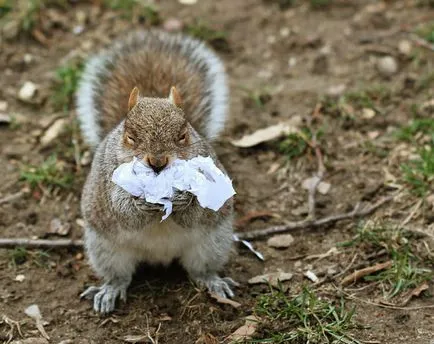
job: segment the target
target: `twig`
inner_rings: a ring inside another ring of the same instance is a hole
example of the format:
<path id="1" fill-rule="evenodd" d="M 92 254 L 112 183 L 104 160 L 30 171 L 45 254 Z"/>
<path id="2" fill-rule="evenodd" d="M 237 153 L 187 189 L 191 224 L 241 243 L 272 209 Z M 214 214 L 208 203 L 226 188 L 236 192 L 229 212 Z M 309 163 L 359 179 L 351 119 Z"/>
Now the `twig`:
<path id="1" fill-rule="evenodd" d="M 355 261 L 358 257 L 358 256 L 357 252 L 353 257 L 351 261 L 345 269 L 339 273 L 332 277 L 335 279 L 336 279 L 341 276 L 345 274 L 350 270 L 353 265 Z"/>
<path id="2" fill-rule="evenodd" d="M 325 167 L 323 161 L 323 157 L 320 149 L 317 142 L 316 135 L 314 133 L 312 141 L 310 145 L 314 150 L 317 161 L 318 166 L 316 175 L 314 176 L 308 191 L 308 219 L 314 220 L 316 216 L 315 217 L 316 205 L 316 201 L 315 197 L 317 188 L 321 182 L 324 176 L 325 171 Z"/>
<path id="3" fill-rule="evenodd" d="M 409 223 L 416 213 L 419 210 L 423 203 L 423 199 L 422 199 L 418 201 L 411 212 L 404 221 L 400 224 L 399 228 L 403 228 L 405 225 Z"/>
<path id="4" fill-rule="evenodd" d="M 413 41 L 419 46 L 423 47 L 432 51 L 434 51 L 434 45 L 421 38 L 414 34 L 411 34 L 410 36 Z"/>
<path id="5" fill-rule="evenodd" d="M 5 198 L 0 199 L 0 205 L 6 203 L 10 203 L 8 202 L 14 201 L 24 196 L 27 193 L 24 191 L 19 191 L 19 192 L 3 197 Z"/>
<path id="6" fill-rule="evenodd" d="M 346 286 L 350 284 L 359 280 L 365 276 L 372 274 L 372 273 L 380 271 L 391 267 L 392 265 L 392 261 L 386 261 L 388 262 L 378 264 L 364 268 L 364 269 L 354 271 L 354 272 L 344 278 L 341 282 L 341 286 Z"/>
<path id="7" fill-rule="evenodd" d="M 57 240 L 32 239 L 22 238 L 12 238 L 10 239 L 0 238 L 0 248 L 13 248 L 17 247 L 36 248 L 82 248 L 84 244 L 82 240 L 61 239 Z"/>
<path id="8" fill-rule="evenodd" d="M 248 232 L 236 233 L 237 236 L 241 239 L 257 239 L 271 235 L 289 232 L 297 229 L 314 228 L 330 224 L 339 221 L 370 215 L 383 205 L 396 197 L 396 193 L 395 195 L 384 198 L 372 205 L 363 209 L 362 210 L 359 202 L 351 212 L 337 214 L 315 220 L 307 219 L 302 221 L 292 222 L 279 226 L 274 226 L 263 229 Z"/>
<path id="9" fill-rule="evenodd" d="M 383 308 L 399 310 L 407 310 L 405 311 L 416 310 L 434 308 L 434 304 L 430 305 L 421 306 L 409 307 L 403 307 L 387 305 L 366 300 L 356 297 L 348 293 L 341 289 L 335 287 L 338 291 L 342 292 L 347 298 L 364 303 L 370 305 L 379 307 Z"/>

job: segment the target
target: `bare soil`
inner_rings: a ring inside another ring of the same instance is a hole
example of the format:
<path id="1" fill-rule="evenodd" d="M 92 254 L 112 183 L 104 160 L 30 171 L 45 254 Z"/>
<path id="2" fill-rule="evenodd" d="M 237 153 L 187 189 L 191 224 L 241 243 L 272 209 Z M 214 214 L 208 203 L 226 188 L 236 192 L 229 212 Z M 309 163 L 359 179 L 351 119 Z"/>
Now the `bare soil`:
<path id="1" fill-rule="evenodd" d="M 315 155 L 311 152 L 289 162 L 274 141 L 247 149 L 234 147 L 231 141 L 261 128 L 299 116 L 306 120 L 311 119 L 316 106 L 332 87 L 345 84 L 346 92 L 381 84 L 391 93 L 381 104 L 381 111 L 372 118 L 364 118 L 357 108 L 353 119 L 318 111 L 313 125 L 324 130 L 320 142 L 327 169 L 325 181 L 332 185 L 328 194 L 317 196 L 318 216 L 347 211 L 360 201 L 373 202 L 397 190 L 385 182 L 387 174 L 400 177 L 399 165 L 403 160 L 398 143 L 390 138 L 393 129 L 407 124 L 412 117 L 411 104 L 422 104 L 433 97 L 432 88 L 417 90 L 411 85 L 432 72 L 433 52 L 413 43 L 413 57 L 403 56 L 398 49 L 399 42 L 411 39 L 409 31 L 434 18 L 432 9 L 415 1 L 332 1 L 327 8 L 313 9 L 307 2 L 283 9 L 273 0 L 200 0 L 190 7 L 174 1 L 158 1 L 162 19 L 175 18 L 189 24 L 198 18 L 227 33 L 227 46 L 218 52 L 225 61 L 230 78 L 231 96 L 231 116 L 224 137 L 214 144 L 236 187 L 236 218 L 260 211 L 268 211 L 274 215 L 249 221 L 240 232 L 302 219 L 306 214 L 299 210 L 307 204 L 307 192 L 300 184 L 317 170 Z M 80 250 L 48 250 L 48 258 L 41 258 L 36 251 L 29 251 L 26 261 L 12 265 L 11 250 L 0 249 L 0 315 L 19 321 L 25 337 L 39 337 L 34 322 L 23 313 L 30 304 L 39 304 L 52 344 L 70 339 L 72 343 L 122 343 L 128 335 L 146 335 L 147 331 L 161 343 L 207 343 L 220 342 L 244 323 L 244 317 L 252 313 L 257 296 L 268 291 L 267 286 L 251 286 L 247 282 L 250 277 L 279 269 L 294 273 L 293 279 L 287 283 L 289 296 L 297 293 L 303 285 L 313 285 L 302 275 L 308 268 L 323 278 L 331 268 L 341 273 L 348 266 L 356 253 L 362 262 L 366 253 L 350 247 L 323 259 L 305 259 L 306 256 L 324 253 L 336 245 L 354 236 L 357 221 L 345 221 L 327 227 L 292 232 L 295 241 L 288 249 L 277 250 L 268 246 L 265 241 L 255 241 L 254 245 L 266 257 L 263 263 L 243 247 L 236 246 L 224 273 L 241 283 L 234 299 L 243 305 L 238 309 L 217 303 L 204 292 L 196 289 L 176 264 L 168 269 L 144 267 L 138 271 L 129 292 L 129 300 L 109 316 L 96 315 L 88 301 L 80 301 L 78 296 L 88 285 L 98 283 Z M 43 149 L 39 139 L 54 116 L 65 114 L 54 110 L 49 100 L 44 100 L 52 91 L 54 70 L 75 57 L 85 57 L 129 30 L 146 27 L 146 23 L 132 23 L 115 11 L 104 9 L 98 13 L 90 3 L 77 2 L 66 11 L 58 8 L 53 9 L 66 20 L 50 28 L 49 43 L 44 45 L 26 34 L 0 43 L 0 99 L 8 102 L 7 114 L 15 114 L 18 125 L 4 125 L 0 127 L 1 156 L 0 199 L 28 187 L 20 178 L 21 168 L 30 164 L 40 164 L 54 153 L 74 172 L 73 188 L 49 190 L 34 189 L 20 198 L 0 205 L 0 237 L 47 237 L 51 222 L 55 217 L 72 226 L 67 238 L 81 239 L 79 203 L 81 188 L 89 166 L 76 169 L 70 130 Z M 356 319 L 368 328 L 354 330 L 353 335 L 363 341 L 373 343 L 429 343 L 434 340 L 434 308 L 392 310 L 363 302 L 379 303 L 382 293 L 380 286 L 361 282 L 348 287 L 347 292 L 362 300 L 348 300 L 348 306 L 356 306 Z M 409 214 L 419 199 L 407 192 L 372 215 L 374 219 L 402 222 Z M 409 227 L 433 232 L 434 209 L 424 202 L 423 210 L 410 219 Z M 17 100 L 17 93 L 26 80 L 39 84 L 41 103 L 30 105 Z M 398 64 L 398 72 L 388 77 L 382 76 L 375 67 L 375 58 L 392 55 Z M 339 299 L 338 282 L 331 278 L 317 288 L 320 294 Z M 72 33 L 79 11 L 88 14 L 89 21 L 80 35 Z M 414 298 L 407 306 L 414 307 L 433 305 L 432 297 Z M 9 326 L 0 323 L 0 341 L 7 342 Z M 258 106 L 246 90 L 261 95 L 262 105 Z M 72 121 L 76 113 L 72 110 L 65 115 Z M 16 275 L 25 275 L 24 282 L 15 281 Z M 382 259 L 366 261 L 366 267 Z M 80 155 L 87 148 L 80 142 Z M 16 330 L 13 339 L 20 339 Z"/>

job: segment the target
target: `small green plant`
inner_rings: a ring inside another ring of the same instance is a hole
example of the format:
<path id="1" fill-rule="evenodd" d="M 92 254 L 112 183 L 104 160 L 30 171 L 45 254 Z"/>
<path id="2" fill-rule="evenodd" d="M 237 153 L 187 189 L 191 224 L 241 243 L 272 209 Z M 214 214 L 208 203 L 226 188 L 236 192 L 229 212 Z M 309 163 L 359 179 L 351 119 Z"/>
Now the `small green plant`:
<path id="1" fill-rule="evenodd" d="M 420 119 L 415 119 L 407 126 L 405 126 L 396 131 L 395 136 L 397 139 L 409 142 L 413 142 L 416 134 L 421 133 L 426 134 L 430 134 L 434 135 L 434 119 L 430 118 L 424 118 Z"/>
<path id="2" fill-rule="evenodd" d="M 390 91 L 385 85 L 377 84 L 379 85 L 374 85 L 367 88 L 356 91 L 350 92 L 343 96 L 345 101 L 357 108 L 368 108 L 375 109 L 380 103 L 389 99 L 391 95 Z"/>
<path id="3" fill-rule="evenodd" d="M 431 145 L 423 148 L 419 150 L 419 158 L 412 160 L 405 164 L 401 164 L 401 169 L 403 173 L 403 178 L 410 188 L 413 193 L 420 197 L 424 197 L 430 191 L 434 190 L 434 136 L 433 141 Z"/>
<path id="4" fill-rule="evenodd" d="M 424 282 L 431 280 L 434 276 L 433 272 L 429 269 L 425 268 L 421 268 L 416 265 L 415 258 L 407 248 L 401 251 L 394 251 L 392 254 L 392 267 L 375 275 L 363 277 L 368 281 L 381 281 L 385 286 L 386 294 L 386 298 L 392 298 L 398 295 L 404 291 L 411 288 L 415 288 Z"/>
<path id="5" fill-rule="evenodd" d="M 247 87 L 243 86 L 240 86 L 241 90 L 245 93 L 249 102 L 253 103 L 257 108 L 261 108 L 262 109 L 265 105 L 265 104 L 271 100 L 271 96 L 270 91 L 268 87 L 261 87 L 258 89 L 251 89 Z"/>
<path id="6" fill-rule="evenodd" d="M 72 64 L 60 67 L 56 71 L 56 75 L 57 83 L 53 89 L 52 100 L 53 104 L 56 109 L 61 109 L 64 111 L 68 111 L 70 108 L 73 100 L 73 96 L 78 86 L 78 83 L 84 66 L 82 62 L 73 63 Z"/>
<path id="7" fill-rule="evenodd" d="M 410 237 L 408 233 L 399 227 L 372 221 L 368 221 L 357 226 L 356 235 L 349 241 L 339 243 L 338 246 L 345 247 L 350 247 L 357 246 L 367 250 L 371 248 L 377 249 L 380 248 L 385 248 L 390 253 L 391 253 L 407 245 Z"/>
<path id="8" fill-rule="evenodd" d="M 0 0 L 0 19 L 10 12 L 13 8 L 13 5 L 12 0 Z"/>
<path id="9" fill-rule="evenodd" d="M 67 188 L 71 187 L 73 180 L 73 175 L 65 171 L 63 167 L 59 162 L 56 156 L 52 155 L 45 161 L 41 165 L 37 166 L 27 166 L 22 169 L 21 174 L 21 179 L 28 183 L 30 187 L 34 189 L 38 186 L 43 185 L 50 188 L 54 187 Z"/>
<path id="10" fill-rule="evenodd" d="M 310 4 L 312 8 L 317 9 L 324 8 L 328 6 L 332 3 L 332 0 L 310 0 Z"/>
<path id="11" fill-rule="evenodd" d="M 431 88 L 434 83 L 434 71 L 431 67 L 431 70 L 430 70 L 425 73 L 423 73 L 419 80 L 417 80 L 416 84 L 416 88 L 419 92 L 420 91 L 428 89 L 432 89 Z"/>
<path id="12" fill-rule="evenodd" d="M 34 251 L 28 251 L 23 247 L 17 247 L 10 251 L 9 255 L 12 267 L 23 264 L 28 261 L 40 267 L 47 267 L 47 262 L 50 257 L 49 253 L 45 251 L 38 250 Z"/>
<path id="13" fill-rule="evenodd" d="M 20 265 L 27 261 L 28 253 L 26 249 L 22 247 L 16 247 L 9 252 L 9 256 L 12 264 L 14 266 Z"/>
<path id="14" fill-rule="evenodd" d="M 58 7 L 67 8 L 68 6 L 67 0 L 17 0 L 13 1 L 9 0 L 0 0 L 0 18 L 4 17 L 6 23 L 9 19 L 15 21 L 19 24 L 19 28 L 21 32 L 29 33 L 39 24 L 41 12 L 46 8 L 54 6 Z"/>
<path id="15" fill-rule="evenodd" d="M 296 133 L 292 133 L 287 136 L 284 140 L 280 142 L 279 147 L 280 152 L 288 157 L 289 160 L 299 157 L 305 154 L 309 148 L 308 143 L 307 145 L 308 140 L 312 137 L 311 131 L 305 128 L 300 132 Z"/>
<path id="16" fill-rule="evenodd" d="M 186 32 L 190 35 L 197 38 L 211 43 L 216 40 L 226 40 L 227 36 L 227 33 L 223 31 L 215 29 L 211 27 L 204 21 L 200 19 L 196 19 L 193 23 L 186 26 Z"/>
<path id="17" fill-rule="evenodd" d="M 348 333 L 357 326 L 353 318 L 355 313 L 355 308 L 348 310 L 344 303 L 343 299 L 339 302 L 335 302 L 318 297 L 315 292 L 306 287 L 299 294 L 290 299 L 282 290 L 275 290 L 271 289 L 269 294 L 260 296 L 255 309 L 255 313 L 264 321 L 261 325 L 261 337 L 251 340 L 250 343 L 336 343 L 359 344 L 360 342 Z"/>
<path id="18" fill-rule="evenodd" d="M 429 42 L 434 43 L 434 21 L 430 21 L 432 22 L 425 24 L 417 29 L 416 32 L 419 36 Z"/>
<path id="19" fill-rule="evenodd" d="M 368 221 L 358 226 L 356 235 L 352 240 L 339 244 L 339 246 L 356 246 L 366 251 L 372 249 L 377 249 L 382 248 L 386 250 L 392 263 L 391 267 L 377 274 L 363 277 L 367 281 L 378 281 L 382 283 L 386 298 L 393 298 L 409 288 L 414 288 L 418 286 L 423 282 L 431 279 L 434 275 L 431 270 L 420 266 L 421 263 L 426 260 L 426 257 L 422 257 L 417 254 L 417 246 L 412 233 L 407 231 L 401 227 L 372 221 Z"/>
<path id="20" fill-rule="evenodd" d="M 138 0 L 104 0 L 105 5 L 110 8 L 114 10 L 120 11 L 125 18 L 130 19 L 136 18 L 140 21 L 144 21 L 152 25 L 158 25 L 161 21 L 160 15 L 156 7 L 150 3 Z"/>

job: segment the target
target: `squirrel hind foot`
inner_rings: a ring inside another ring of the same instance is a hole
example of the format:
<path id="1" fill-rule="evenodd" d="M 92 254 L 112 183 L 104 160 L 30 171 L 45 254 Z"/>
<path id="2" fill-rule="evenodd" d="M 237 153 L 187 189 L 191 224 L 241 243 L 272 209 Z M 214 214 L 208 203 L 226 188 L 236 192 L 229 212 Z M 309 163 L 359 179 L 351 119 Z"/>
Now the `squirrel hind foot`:
<path id="1" fill-rule="evenodd" d="M 232 279 L 228 277 L 222 278 L 216 275 L 211 276 L 198 278 L 197 277 L 196 282 L 199 286 L 207 288 L 209 292 L 217 295 L 223 298 L 234 298 L 234 293 L 231 289 L 240 285 Z"/>
<path id="2" fill-rule="evenodd" d="M 93 299 L 93 307 L 95 312 L 105 314 L 112 312 L 115 308 L 116 301 L 119 296 L 121 301 L 126 302 L 127 289 L 128 285 L 122 285 L 104 284 L 103 286 L 99 287 L 92 286 L 90 287 L 80 295 L 80 298 Z"/>

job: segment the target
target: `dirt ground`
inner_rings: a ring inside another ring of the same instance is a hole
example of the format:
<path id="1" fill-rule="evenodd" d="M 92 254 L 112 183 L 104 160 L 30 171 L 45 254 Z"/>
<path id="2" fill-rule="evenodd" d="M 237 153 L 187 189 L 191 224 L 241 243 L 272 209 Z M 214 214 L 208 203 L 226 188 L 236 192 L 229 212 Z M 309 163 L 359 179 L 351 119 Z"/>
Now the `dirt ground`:
<path id="1" fill-rule="evenodd" d="M 313 150 L 307 148 L 301 156 L 289 160 L 276 140 L 248 148 L 234 147 L 232 140 L 282 121 L 300 119 L 322 133 L 318 140 L 326 167 L 324 181 L 330 184 L 330 191 L 317 195 L 317 217 L 349 211 L 360 201 L 372 203 L 400 191 L 400 195 L 370 216 L 377 221 L 402 224 L 427 236 L 416 240 L 421 250 L 432 251 L 434 208 L 432 188 L 422 197 L 410 191 L 403 179 L 401 165 L 415 152 L 412 144 L 395 140 L 393 131 L 406 125 L 416 116 L 433 119 L 433 76 L 434 52 L 429 47 L 418 44 L 413 33 L 422 25 L 434 21 L 434 12 L 428 1 L 330 1 L 328 6 L 316 8 L 306 1 L 247 0 L 199 0 L 194 5 L 184 5 L 177 1 L 156 1 L 162 23 L 172 17 L 187 25 L 199 19 L 211 27 L 228 33 L 225 39 L 211 41 L 226 64 L 231 87 L 231 116 L 224 135 L 214 146 L 234 182 L 236 190 L 236 218 L 241 232 L 302 220 L 306 216 L 307 192 L 302 186 L 303 181 L 315 174 L 317 163 Z M 339 281 L 358 266 L 365 267 L 388 259 L 362 247 L 337 247 L 337 252 L 320 257 L 338 244 L 355 237 L 359 219 L 319 227 L 292 231 L 294 242 L 286 249 L 278 250 L 267 245 L 267 239 L 252 242 L 265 258 L 264 263 L 243 247 L 236 245 L 224 273 L 240 282 L 235 299 L 241 307 L 220 304 L 192 285 L 177 265 L 168 269 L 143 267 L 136 275 L 126 304 L 121 304 L 110 316 L 99 316 L 93 312 L 90 302 L 80 300 L 78 296 L 88 285 L 98 283 L 80 249 L 24 250 L 22 260 L 16 250 L 0 248 L 0 341 L 8 343 L 10 330 L 5 318 L 19 321 L 24 337 L 40 337 L 34 321 L 23 313 L 33 303 L 40 308 L 51 343 L 122 343 L 130 336 L 139 336 L 144 343 L 148 333 L 157 343 L 219 343 L 242 325 L 245 317 L 253 313 L 258 297 L 269 292 L 268 286 L 247 284 L 251 277 L 280 270 L 295 274 L 286 284 L 288 295 L 296 295 L 304 284 L 311 287 L 322 297 L 335 300 L 345 297 L 348 307 L 355 306 L 356 321 L 365 326 L 350 330 L 353 336 L 363 343 L 434 343 L 434 331 L 433 284 L 429 282 L 429 290 L 399 309 L 382 305 L 382 284 L 363 281 L 341 288 Z M 72 61 L 84 58 L 126 31 L 149 26 L 124 17 L 119 10 L 111 10 L 83 1 L 71 1 L 67 9 L 53 6 L 45 20 L 52 23 L 40 29 L 43 37 L 23 33 L 12 39 L 2 38 L 0 52 L 0 100 L 8 103 L 0 112 L 13 115 L 11 123 L 0 125 L 1 156 L 0 199 L 19 193 L 17 197 L 0 203 L 0 238 L 60 238 L 48 233 L 55 218 L 67 229 L 65 238 L 81 239 L 82 232 L 79 202 L 81 190 L 89 165 L 82 157 L 88 150 L 77 136 L 74 110 L 59 111 L 49 99 L 53 91 L 55 69 Z M 58 167 L 73 172 L 74 180 L 69 188 L 32 187 L 19 177 L 27 165 L 39 165 L 54 153 L 58 154 Z M 374 112 L 348 96 L 345 112 L 331 110 L 324 99 L 330 99 L 361 90 L 371 90 Z M 68 129 L 46 145 L 40 142 L 46 131 L 57 118 L 66 118 Z M 27 80 L 39 85 L 38 94 L 31 104 L 18 99 L 17 94 Z M 378 69 L 378 59 L 390 55 L 398 68 L 390 73 Z M 308 269 L 316 273 L 322 282 L 316 285 L 303 275 Z M 81 33 L 73 33 L 83 15 L 87 18 Z M 434 269 L 433 261 L 426 260 L 424 268 Z M 425 106 L 415 115 L 414 104 Z M 12 340 L 21 339 L 15 328 Z M 253 338 L 265 338 L 260 330 Z"/>

